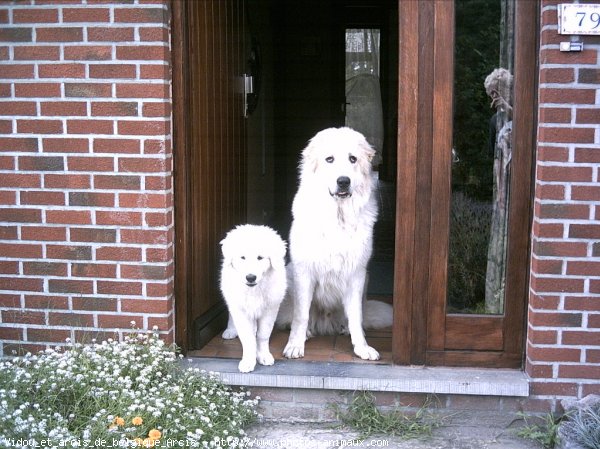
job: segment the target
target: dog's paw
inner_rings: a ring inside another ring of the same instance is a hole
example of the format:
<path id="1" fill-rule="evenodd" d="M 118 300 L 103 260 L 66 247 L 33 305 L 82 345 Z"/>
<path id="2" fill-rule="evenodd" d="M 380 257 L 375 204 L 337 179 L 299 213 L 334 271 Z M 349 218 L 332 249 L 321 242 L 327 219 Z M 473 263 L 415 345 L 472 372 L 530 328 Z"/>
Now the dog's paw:
<path id="1" fill-rule="evenodd" d="M 373 348 L 367 345 L 361 346 L 354 346 L 354 353 L 359 357 L 364 360 L 379 360 L 380 356 L 378 352 Z"/>
<path id="2" fill-rule="evenodd" d="M 227 339 L 227 340 L 236 338 L 238 335 L 237 330 L 234 328 L 228 328 L 223 332 L 222 337 L 223 339 Z"/>
<path id="3" fill-rule="evenodd" d="M 293 359 L 294 358 L 299 358 L 304 357 L 304 344 L 300 344 L 288 343 L 284 349 L 283 351 L 283 355 L 287 358 Z"/>
<path id="4" fill-rule="evenodd" d="M 270 352 L 265 352 L 265 353 L 257 355 L 257 359 L 258 363 L 262 365 L 269 366 L 274 364 L 274 358 Z"/>
<path id="5" fill-rule="evenodd" d="M 256 365 L 256 360 L 252 359 L 243 359 L 239 362 L 238 367 L 239 371 L 243 373 L 247 373 L 253 371 Z"/>

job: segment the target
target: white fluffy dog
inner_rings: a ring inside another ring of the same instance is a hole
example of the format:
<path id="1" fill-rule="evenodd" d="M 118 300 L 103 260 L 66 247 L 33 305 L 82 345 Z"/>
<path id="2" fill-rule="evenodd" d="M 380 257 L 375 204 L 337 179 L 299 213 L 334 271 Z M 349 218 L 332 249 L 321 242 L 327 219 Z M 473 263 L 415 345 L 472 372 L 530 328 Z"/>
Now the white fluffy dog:
<path id="1" fill-rule="evenodd" d="M 313 300 L 310 310 L 306 336 L 310 338 L 314 336 L 329 335 L 346 335 L 349 333 L 346 315 L 341 304 L 333 309 L 324 309 Z M 363 317 L 362 324 L 364 330 L 376 330 L 386 328 L 392 326 L 393 322 L 393 309 L 391 305 L 381 301 L 373 300 L 363 301 Z M 289 330 L 293 320 L 294 312 L 293 298 L 286 296 L 280 307 L 276 322 L 275 327 L 282 330 Z M 288 289 L 293 289 L 293 281 L 288 276 Z"/>
<path id="2" fill-rule="evenodd" d="M 263 365 L 272 365 L 275 361 L 269 349 L 269 340 L 280 305 L 285 295 L 287 286 L 285 262 L 286 244 L 274 230 L 266 226 L 242 225 L 230 231 L 221 242 L 223 255 L 220 287 L 229 310 L 229 320 L 227 328 L 223 334 L 223 338 L 230 339 L 239 335 L 243 350 L 243 355 L 238 367 L 240 372 L 249 372 L 254 370 L 257 361 Z"/>
<path id="3" fill-rule="evenodd" d="M 365 360 L 379 360 L 379 353 L 367 344 L 363 329 L 363 295 L 366 283 L 367 267 L 372 251 L 373 227 L 377 217 L 376 186 L 372 174 L 371 161 L 375 153 L 362 134 L 348 128 L 329 128 L 316 134 L 303 151 L 300 166 L 300 184 L 292 206 L 293 219 L 290 235 L 290 250 L 293 278 L 293 316 L 289 340 L 283 352 L 284 356 L 291 358 L 303 357 L 311 306 L 314 302 L 313 310 L 334 312 L 340 308 L 344 311 L 355 354 Z"/>

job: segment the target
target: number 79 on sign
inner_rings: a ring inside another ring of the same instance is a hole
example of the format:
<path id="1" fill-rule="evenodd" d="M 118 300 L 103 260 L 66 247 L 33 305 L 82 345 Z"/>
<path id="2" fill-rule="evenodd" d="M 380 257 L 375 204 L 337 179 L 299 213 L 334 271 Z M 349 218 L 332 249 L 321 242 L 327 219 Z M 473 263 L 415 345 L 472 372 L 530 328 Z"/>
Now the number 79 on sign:
<path id="1" fill-rule="evenodd" d="M 600 4 L 558 4 L 558 30 L 559 34 L 563 34 L 570 35 L 575 34 L 596 35 L 600 35 Z"/>

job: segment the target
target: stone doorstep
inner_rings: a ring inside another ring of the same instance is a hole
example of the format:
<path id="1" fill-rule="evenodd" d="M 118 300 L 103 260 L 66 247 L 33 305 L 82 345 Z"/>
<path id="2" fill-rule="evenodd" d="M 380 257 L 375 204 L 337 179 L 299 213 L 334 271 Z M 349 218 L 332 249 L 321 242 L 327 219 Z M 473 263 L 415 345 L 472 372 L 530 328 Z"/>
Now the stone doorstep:
<path id="1" fill-rule="evenodd" d="M 275 365 L 266 367 L 258 365 L 253 373 L 240 373 L 237 367 L 240 360 L 234 359 L 192 357 L 186 359 L 189 366 L 211 372 L 216 372 L 224 383 L 232 386 L 255 387 L 299 388 L 322 390 L 338 390 L 391 392 L 512 397 L 529 397 L 529 385 L 527 375 L 520 370 L 396 366 L 376 364 L 331 362 L 309 362 L 298 360 L 277 360 Z"/>

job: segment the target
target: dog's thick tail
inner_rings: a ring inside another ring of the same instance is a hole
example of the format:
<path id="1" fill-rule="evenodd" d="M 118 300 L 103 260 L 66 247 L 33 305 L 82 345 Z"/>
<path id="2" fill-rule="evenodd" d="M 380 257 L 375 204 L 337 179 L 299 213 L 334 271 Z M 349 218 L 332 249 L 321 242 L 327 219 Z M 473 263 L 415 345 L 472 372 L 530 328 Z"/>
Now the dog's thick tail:
<path id="1" fill-rule="evenodd" d="M 380 329 L 392 326 L 393 322 L 393 307 L 389 304 L 381 301 L 373 300 L 367 300 L 363 309 L 363 328 L 366 330 L 373 330 Z"/>
<path id="2" fill-rule="evenodd" d="M 363 328 L 366 330 L 376 330 L 391 327 L 393 323 L 393 308 L 390 304 L 380 301 L 374 300 L 370 300 L 365 303 L 363 310 Z M 314 335 L 322 335 L 318 329 L 329 326 L 333 326 L 333 330 L 325 335 L 347 334 L 346 319 L 342 310 L 338 309 L 335 314 L 323 315 L 315 315 L 314 309 L 311 309 L 311 322 L 314 328 Z M 282 330 L 289 330 L 293 317 L 293 304 L 291 298 L 287 297 L 281 304 L 275 325 L 276 328 Z M 324 323 L 320 326 L 315 327 L 317 322 Z"/>

